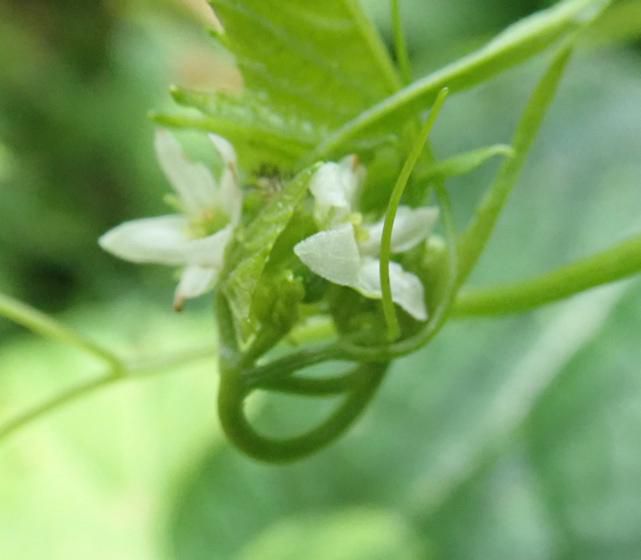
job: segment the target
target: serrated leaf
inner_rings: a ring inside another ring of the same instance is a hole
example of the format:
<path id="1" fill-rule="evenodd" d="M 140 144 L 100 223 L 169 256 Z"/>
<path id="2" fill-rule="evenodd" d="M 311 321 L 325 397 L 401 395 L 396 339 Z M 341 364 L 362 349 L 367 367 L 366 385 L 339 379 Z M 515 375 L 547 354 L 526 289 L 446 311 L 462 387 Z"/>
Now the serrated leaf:
<path id="1" fill-rule="evenodd" d="M 204 116 L 187 117 L 167 115 L 154 115 L 154 120 L 163 124 L 175 127 L 195 128 L 223 135 L 235 145 L 244 164 L 255 166 L 265 161 L 287 167 L 292 161 L 296 161 L 320 140 L 327 131 L 320 126 L 313 126 L 307 121 L 302 121 L 293 114 L 282 114 L 274 111 L 266 100 L 249 92 L 234 95 L 225 93 L 209 93 L 193 91 L 175 86 L 172 90 L 172 97 L 179 105 L 198 109 Z"/>
<path id="2" fill-rule="evenodd" d="M 181 105 L 197 109 L 205 115 L 201 118 L 160 115 L 155 118 L 166 125 L 194 128 L 221 133 L 236 143 L 243 159 L 252 163 L 274 163 L 291 168 L 325 138 L 331 131 L 398 89 L 400 82 L 386 50 L 375 30 L 365 16 L 356 0 L 331 0 L 320 2 L 261 0 L 210 0 L 211 4 L 224 27 L 224 32 L 217 35 L 234 56 L 243 76 L 245 88 L 237 98 L 223 93 L 205 94 L 176 89 L 173 96 Z"/>
<path id="3" fill-rule="evenodd" d="M 325 0 L 321 3 L 302 0 L 210 0 L 211 4 L 225 28 L 225 44 L 234 54 L 248 90 L 265 94 L 269 106 L 285 115 L 294 113 L 299 117 L 312 123 L 336 126 L 393 92 L 400 84 L 384 47 L 355 0 Z"/>
<path id="4" fill-rule="evenodd" d="M 318 168 L 318 164 L 302 171 L 274 196 L 255 219 L 246 227 L 240 229 L 227 258 L 227 272 L 224 276 L 222 289 L 228 300 L 239 331 L 243 337 L 250 336 L 254 329 L 251 310 L 253 297 L 260 282 L 262 274 L 276 241 L 286 228 L 307 191 L 309 180 Z"/>

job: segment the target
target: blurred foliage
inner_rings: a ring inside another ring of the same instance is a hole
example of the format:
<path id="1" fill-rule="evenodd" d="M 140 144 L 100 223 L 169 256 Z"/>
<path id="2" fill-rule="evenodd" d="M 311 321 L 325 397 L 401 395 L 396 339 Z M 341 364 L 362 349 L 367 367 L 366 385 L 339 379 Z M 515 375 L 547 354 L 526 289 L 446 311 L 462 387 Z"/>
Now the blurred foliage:
<path id="1" fill-rule="evenodd" d="M 521 318 L 453 323 L 431 347 L 396 364 L 370 412 L 343 442 L 301 464 L 268 468 L 245 459 L 220 441 L 214 417 L 215 370 L 209 362 L 188 367 L 167 376 L 108 390 L 55 415 L 4 444 L 0 460 L 0 558 L 244 559 L 309 558 L 586 559 L 632 560 L 641 556 L 641 450 L 636 439 L 641 427 L 641 378 L 638 371 L 641 294 L 638 284 L 624 284 Z M 167 278 L 154 269 L 139 271 L 98 252 L 96 238 L 108 227 L 130 217 L 162 212 L 165 184 L 152 157 L 148 109 L 170 103 L 165 88 L 173 81 L 192 88 L 239 81 L 202 29 L 204 11 L 196 3 L 121 1 L 90 3 L 9 0 L 0 9 L 0 288 L 45 309 L 62 311 L 77 328 L 130 352 L 146 356 L 165 346 L 177 349 L 210 339 L 213 319 L 198 312 L 177 318 L 169 314 Z M 640 228 L 641 61 L 637 50 L 616 45 L 576 57 L 518 190 L 474 281 L 480 284 L 523 277 L 588 254 Z M 419 74 L 465 51 L 514 20 L 550 2 L 403 1 L 411 54 Z M 541 63 L 534 63 L 449 102 L 435 135 L 434 145 L 441 158 L 475 146 L 507 140 Z M 47 342 L 33 340 L 0 322 L 0 414 L 6 416 L 95 368 L 94 362 Z M 491 165 L 451 184 L 459 217 L 466 216 L 495 168 Z M 265 402 L 261 413 L 275 430 L 294 413 L 302 425 L 314 411 L 283 399 Z M 640 3 L 627 1 L 625 18 L 610 16 L 598 37 L 639 37 L 615 22 L 632 21 Z M 368 0 L 366 5 L 388 39 L 387 1 Z"/>

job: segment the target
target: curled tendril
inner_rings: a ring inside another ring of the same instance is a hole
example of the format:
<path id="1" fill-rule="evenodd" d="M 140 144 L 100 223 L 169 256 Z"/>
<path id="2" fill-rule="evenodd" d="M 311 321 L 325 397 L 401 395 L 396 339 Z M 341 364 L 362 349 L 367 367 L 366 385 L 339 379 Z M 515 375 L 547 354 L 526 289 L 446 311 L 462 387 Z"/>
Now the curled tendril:
<path id="1" fill-rule="evenodd" d="M 418 333 L 393 343 L 366 347 L 343 341 L 305 349 L 260 365 L 254 363 L 258 357 L 255 352 L 242 353 L 238 350 L 230 311 L 224 295 L 218 293 L 216 305 L 220 328 L 221 348 L 221 381 L 219 390 L 218 407 L 221 424 L 228 438 L 241 450 L 255 459 L 275 463 L 294 461 L 317 451 L 342 435 L 363 412 L 382 381 L 391 359 L 408 354 L 427 344 L 443 326 L 454 301 L 458 287 L 458 260 L 456 234 L 449 197 L 443 186 L 436 183 L 435 193 L 444 218 L 447 253 L 447 270 L 445 288 L 427 323 Z M 244 407 L 247 397 L 258 390 L 312 397 L 344 396 L 342 401 L 326 420 L 303 434 L 287 438 L 277 438 L 260 433 L 248 420 Z M 300 377 L 296 373 L 315 364 L 349 360 L 356 364 L 346 372 L 322 378 Z"/>
<path id="2" fill-rule="evenodd" d="M 267 436 L 258 432 L 247 419 L 244 408 L 244 402 L 254 389 L 247 384 L 241 371 L 227 371 L 222 376 L 218 403 L 220 420 L 226 434 L 243 452 L 256 459 L 276 463 L 292 461 L 310 454 L 327 445 L 345 432 L 366 407 L 383 379 L 387 367 L 387 363 L 377 364 L 360 364 L 349 373 L 341 377 L 322 380 L 305 379 L 291 377 L 276 390 L 298 390 L 305 389 L 305 396 L 320 390 L 320 396 L 325 396 L 330 388 L 330 394 L 345 393 L 345 397 L 332 414 L 318 426 L 300 435 L 289 438 L 278 438 Z"/>

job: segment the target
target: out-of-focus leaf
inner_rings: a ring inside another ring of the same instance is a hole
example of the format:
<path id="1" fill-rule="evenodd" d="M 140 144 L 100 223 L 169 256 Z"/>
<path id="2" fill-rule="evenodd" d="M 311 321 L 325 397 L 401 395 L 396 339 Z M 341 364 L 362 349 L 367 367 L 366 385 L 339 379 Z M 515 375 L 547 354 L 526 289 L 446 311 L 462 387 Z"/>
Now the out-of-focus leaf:
<path id="1" fill-rule="evenodd" d="M 297 560 L 304 557 L 309 557 L 315 560 L 387 560 L 391 558 L 398 560 L 413 560 L 426 557 L 417 537 L 403 524 L 402 519 L 388 512 L 371 509 L 353 509 L 324 515 L 320 514 L 287 519 L 275 524 L 260 535 L 239 554 L 239 560 Z"/>
<path id="2" fill-rule="evenodd" d="M 161 538 L 167 502 L 189 458 L 203 446 L 223 442 L 216 427 L 214 406 L 217 378 L 213 359 L 181 367 L 170 373 L 112 387 L 49 415 L 1 443 L 0 468 L 0 558 L 68 560 L 76 558 L 158 560 L 165 545 Z M 101 365 L 84 353 L 25 334 L 3 343 L 0 349 L 0 414 L 3 419 L 83 378 L 99 373 Z M 212 322 L 199 316 L 178 320 L 169 312 L 158 312 L 132 300 L 115 305 L 109 312 L 87 311 L 68 318 L 75 326 L 108 342 L 133 357 L 158 357 L 158 349 L 179 351 L 212 340 L 206 333 Z"/>

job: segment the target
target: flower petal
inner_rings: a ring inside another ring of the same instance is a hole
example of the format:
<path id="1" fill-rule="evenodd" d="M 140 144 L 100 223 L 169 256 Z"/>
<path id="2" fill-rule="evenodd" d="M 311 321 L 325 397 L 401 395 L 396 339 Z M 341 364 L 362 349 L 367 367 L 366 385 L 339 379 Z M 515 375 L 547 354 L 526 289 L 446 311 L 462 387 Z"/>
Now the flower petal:
<path id="1" fill-rule="evenodd" d="M 156 134 L 155 141 L 155 146 L 158 160 L 166 176 L 179 196 L 186 212 L 191 215 L 200 215 L 201 211 L 214 207 L 216 200 L 217 184 L 211 173 L 203 164 L 190 161 L 185 155 L 178 141 L 168 132 L 160 129 Z"/>
<path id="2" fill-rule="evenodd" d="M 229 217 L 232 224 L 237 225 L 240 221 L 242 206 L 242 192 L 239 186 L 237 156 L 232 144 L 223 137 L 215 134 L 209 134 L 209 137 L 222 159 L 224 164 L 224 168 L 220 180 L 220 187 L 217 195 L 216 206 L 223 208 Z"/>
<path id="3" fill-rule="evenodd" d="M 222 158 L 225 166 L 237 173 L 237 156 L 232 144 L 228 140 L 221 136 L 216 134 L 209 134 L 209 138 Z"/>
<path id="4" fill-rule="evenodd" d="M 310 191 L 315 199 L 315 207 L 314 216 L 317 223 L 320 227 L 339 223 L 344 221 L 352 210 L 355 203 L 357 192 L 363 177 L 364 168 L 358 164 L 357 156 L 349 156 L 338 163 L 325 163 L 314 175 L 310 183 Z"/>
<path id="5" fill-rule="evenodd" d="M 346 286 L 353 286 L 357 283 L 360 264 L 360 258 L 352 224 L 345 224 L 337 228 L 320 232 L 300 242 L 294 247 L 294 251 L 301 261 L 315 273 L 333 283 Z"/>
<path id="6" fill-rule="evenodd" d="M 398 208 L 392 233 L 391 248 L 393 253 L 399 253 L 407 251 L 429 237 L 438 218 L 439 212 L 437 207 L 426 207 L 414 209 L 406 206 L 402 206 Z M 384 219 L 365 227 L 368 233 L 368 239 L 360 242 L 359 246 L 363 254 L 374 256 L 380 255 L 380 245 L 383 229 Z"/>
<path id="7" fill-rule="evenodd" d="M 234 227 L 230 225 L 207 237 L 192 239 L 187 236 L 188 222 L 183 216 L 171 215 L 126 222 L 109 231 L 99 239 L 99 246 L 120 258 L 138 263 L 151 263 L 177 266 L 194 264 L 222 269 L 225 250 L 232 237 Z"/>
<path id="8" fill-rule="evenodd" d="M 390 281 L 393 301 L 417 320 L 425 321 L 428 317 L 424 299 L 424 291 L 423 286 L 419 278 L 413 274 L 406 271 L 397 263 L 390 262 Z M 382 293 L 380 279 L 380 261 L 372 258 L 363 258 L 361 265 L 358 283 L 355 287 L 363 296 L 374 299 L 382 299 Z"/>
<path id="9" fill-rule="evenodd" d="M 218 269 L 222 269 L 225 251 L 232 238 L 233 232 L 233 227 L 231 224 L 211 235 L 206 237 L 188 240 L 183 248 L 184 256 L 184 262 L 193 265 L 198 265 Z"/>
<path id="10" fill-rule="evenodd" d="M 120 258 L 137 263 L 153 263 L 171 265 L 175 266 L 185 264 L 185 248 L 189 241 L 187 234 L 188 225 L 186 219 L 177 215 L 164 216 L 137 220 L 126 222 L 112 229 L 99 238 L 99 243 L 102 248 Z"/>
<path id="11" fill-rule="evenodd" d="M 243 194 L 238 182 L 236 172 L 231 170 L 231 168 L 226 168 L 221 177 L 220 182 L 220 186 L 216 198 L 216 207 L 223 209 L 229 218 L 230 222 L 234 225 L 238 224 L 241 218 Z"/>
<path id="12" fill-rule="evenodd" d="M 175 292 L 174 308 L 180 311 L 183 307 L 186 299 L 195 298 L 207 292 L 212 289 L 218 277 L 219 271 L 215 269 L 196 265 L 192 265 L 184 269 L 181 275 L 180 281 Z"/>

